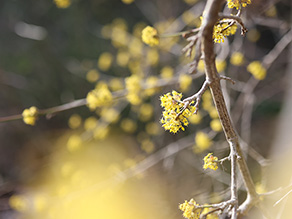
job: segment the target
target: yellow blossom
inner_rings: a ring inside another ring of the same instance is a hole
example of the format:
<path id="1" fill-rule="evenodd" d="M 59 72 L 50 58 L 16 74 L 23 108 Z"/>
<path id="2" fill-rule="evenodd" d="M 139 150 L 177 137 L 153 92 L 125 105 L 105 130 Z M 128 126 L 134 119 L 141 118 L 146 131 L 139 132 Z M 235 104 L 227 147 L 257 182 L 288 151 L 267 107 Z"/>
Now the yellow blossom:
<path id="1" fill-rule="evenodd" d="M 187 118 L 194 114 L 196 108 L 194 106 L 190 105 L 182 112 L 181 112 L 184 106 L 184 104 L 181 100 L 182 96 L 182 94 L 175 91 L 170 92 L 160 97 L 161 102 L 161 106 L 164 108 L 163 115 L 162 119 L 161 120 L 162 126 L 167 130 L 174 133 L 178 132 L 181 128 L 184 132 L 185 128 L 183 128 L 189 124 L 189 122 Z"/>
<path id="2" fill-rule="evenodd" d="M 269 17 L 276 17 L 277 15 L 277 10 L 275 6 L 276 5 L 272 5 L 272 6 L 268 8 L 265 12 L 265 15 Z"/>
<path id="3" fill-rule="evenodd" d="M 205 156 L 203 160 L 204 160 L 204 164 L 203 168 L 206 169 L 208 168 L 213 170 L 217 170 L 218 168 L 218 159 L 217 157 L 212 155 L 212 153 L 209 153 L 209 154 Z"/>
<path id="4" fill-rule="evenodd" d="M 87 82 L 88 81 L 92 83 L 95 82 L 99 79 L 99 72 L 95 69 L 91 69 L 93 70 L 88 71 L 86 75 Z"/>
<path id="5" fill-rule="evenodd" d="M 78 135 L 71 135 L 67 142 L 67 147 L 68 151 L 73 152 L 74 152 L 80 149 L 82 145 L 82 140 L 80 136 Z"/>
<path id="6" fill-rule="evenodd" d="M 224 22 L 224 19 L 223 19 L 214 26 L 213 35 L 213 39 L 215 43 L 219 43 L 224 42 L 224 38 L 227 36 L 236 34 L 237 26 L 238 25 L 234 24 L 231 26 L 229 26 L 229 22 Z"/>
<path id="7" fill-rule="evenodd" d="M 215 132 L 219 132 L 222 131 L 222 127 L 221 123 L 219 119 L 213 119 L 210 123 L 210 125 L 211 129 L 215 131 Z"/>
<path id="8" fill-rule="evenodd" d="M 216 119 L 219 118 L 218 112 L 216 108 L 212 105 L 208 110 L 209 114 L 212 119 Z"/>
<path id="9" fill-rule="evenodd" d="M 242 53 L 238 52 L 234 52 L 231 56 L 230 61 L 231 64 L 237 66 L 241 66 L 244 62 L 244 57 Z"/>
<path id="10" fill-rule="evenodd" d="M 103 108 L 100 114 L 100 115 L 104 122 L 105 121 L 109 123 L 114 123 L 118 121 L 119 117 L 120 116 L 118 111 L 116 109 L 112 108 Z"/>
<path id="11" fill-rule="evenodd" d="M 249 41 L 253 42 L 257 42 L 260 38 L 261 36 L 260 32 L 256 29 L 254 28 L 255 29 L 250 29 L 247 33 L 247 37 Z"/>
<path id="12" fill-rule="evenodd" d="M 29 109 L 25 109 L 22 113 L 22 115 L 24 123 L 28 124 L 29 125 L 35 125 L 35 123 L 38 118 L 38 113 L 39 115 L 38 109 L 34 106 L 30 107 Z"/>
<path id="13" fill-rule="evenodd" d="M 126 51 L 125 51 L 122 50 L 118 51 L 116 59 L 118 65 L 122 67 L 126 67 L 129 61 L 130 57 L 130 53 Z"/>
<path id="14" fill-rule="evenodd" d="M 112 28 L 111 37 L 112 41 L 111 42 L 113 46 L 117 48 L 126 47 L 129 42 L 129 36 L 127 30 L 126 32 L 127 27 L 127 25 L 125 29 L 120 27 L 121 26 L 115 26 Z"/>
<path id="15" fill-rule="evenodd" d="M 201 214 L 201 208 L 197 208 L 198 204 L 192 199 L 188 202 L 189 201 L 186 201 L 182 204 L 179 205 L 179 208 L 182 212 L 183 210 L 183 217 L 187 219 L 199 219 Z"/>
<path id="16" fill-rule="evenodd" d="M 128 46 L 129 52 L 131 56 L 131 57 L 135 58 L 140 57 L 143 53 L 143 43 L 139 40 L 136 38 L 132 38 L 131 41 L 130 41 Z"/>
<path id="17" fill-rule="evenodd" d="M 121 79 L 118 78 L 114 78 L 109 81 L 109 86 L 112 91 L 115 91 L 123 89 L 123 87 L 124 87 Z"/>
<path id="18" fill-rule="evenodd" d="M 251 4 L 251 0 L 227 0 L 227 4 L 228 8 L 234 8 L 239 9 L 241 7 L 245 7 L 249 4 Z"/>
<path id="19" fill-rule="evenodd" d="M 111 93 L 108 88 L 108 86 L 104 83 L 99 83 L 94 90 L 90 91 L 87 95 L 86 99 L 87 101 L 88 107 L 92 110 L 96 109 L 98 107 L 104 106 L 110 104 L 113 98 Z"/>
<path id="20" fill-rule="evenodd" d="M 140 77 L 136 75 L 132 75 L 132 76 L 126 78 L 125 81 L 127 92 L 128 90 L 127 98 L 130 103 L 134 105 L 137 105 L 141 103 L 141 96 L 140 98 L 139 94 L 141 90 L 141 79 Z"/>
<path id="21" fill-rule="evenodd" d="M 171 79 L 173 76 L 174 72 L 173 68 L 169 66 L 166 66 L 162 68 L 160 72 L 161 78 L 166 79 Z"/>
<path id="22" fill-rule="evenodd" d="M 201 114 L 199 113 L 195 114 L 194 114 L 189 117 L 189 119 L 190 123 L 195 124 L 199 124 L 201 122 L 202 118 Z"/>
<path id="23" fill-rule="evenodd" d="M 150 49 L 149 49 L 146 56 L 146 60 L 148 64 L 152 66 L 156 66 L 158 64 L 159 60 L 159 54 L 157 50 L 157 49 L 152 48 Z"/>
<path id="24" fill-rule="evenodd" d="M 86 131 L 93 130 L 96 126 L 98 122 L 96 118 L 92 116 L 93 117 L 89 117 L 85 120 L 84 124 L 84 128 Z"/>
<path id="25" fill-rule="evenodd" d="M 145 103 L 141 105 L 139 112 L 139 118 L 141 121 L 145 121 L 144 122 L 149 120 L 152 116 L 154 111 L 152 104 Z"/>
<path id="26" fill-rule="evenodd" d="M 77 114 L 73 114 L 72 117 L 71 115 L 68 121 L 68 125 L 71 129 L 75 129 L 79 127 L 80 126 L 82 121 L 81 117 Z"/>
<path id="27" fill-rule="evenodd" d="M 142 41 L 147 44 L 151 46 L 155 46 L 159 44 L 159 38 L 158 33 L 156 29 L 150 26 L 145 27 L 142 31 Z"/>
<path id="28" fill-rule="evenodd" d="M 101 54 L 98 60 L 98 63 L 97 64 L 100 70 L 105 71 L 107 71 L 110 67 L 112 63 L 113 59 L 113 57 L 110 53 L 106 52 L 105 52 Z"/>
<path id="29" fill-rule="evenodd" d="M 251 62 L 247 67 L 247 69 L 257 80 L 261 80 L 265 79 L 266 75 L 266 70 L 259 61 L 255 61 Z"/>
<path id="30" fill-rule="evenodd" d="M 204 72 L 205 66 L 203 59 L 202 61 L 201 59 L 198 63 L 197 69 L 199 70 L 197 71 Z"/>
<path id="31" fill-rule="evenodd" d="M 130 4 L 135 1 L 133 0 L 120 0 L 124 3 L 126 4 Z"/>
<path id="32" fill-rule="evenodd" d="M 146 79 L 146 83 L 145 83 L 147 87 L 144 92 L 147 96 L 151 96 L 155 94 L 157 90 L 156 85 L 157 87 L 158 82 L 158 78 L 154 76 L 151 76 Z"/>
<path id="33" fill-rule="evenodd" d="M 71 4 L 71 0 L 54 0 L 55 3 L 58 8 L 68 8 Z"/>
<path id="34" fill-rule="evenodd" d="M 184 92 L 188 90 L 189 89 L 192 82 L 192 77 L 190 75 L 186 74 L 181 74 L 179 77 L 179 83 L 181 91 Z"/>
<path id="35" fill-rule="evenodd" d="M 155 147 L 154 143 L 149 139 L 144 139 L 146 140 L 143 140 L 141 145 L 141 149 L 147 153 L 148 154 L 152 153 L 154 151 Z"/>
<path id="36" fill-rule="evenodd" d="M 137 125 L 135 121 L 131 119 L 127 118 L 126 118 L 122 120 L 120 125 L 123 130 L 128 133 L 134 133 L 136 131 L 137 127 Z"/>
<path id="37" fill-rule="evenodd" d="M 105 139 L 108 136 L 109 132 L 109 128 L 106 124 L 102 124 L 100 123 L 93 131 L 93 135 L 94 139 L 99 140 Z"/>
<path id="38" fill-rule="evenodd" d="M 201 152 L 206 150 L 212 145 L 212 141 L 211 140 L 207 134 L 201 131 L 200 131 L 196 133 L 195 139 L 196 147 L 198 152 Z"/>
<path id="39" fill-rule="evenodd" d="M 28 204 L 29 206 L 28 200 L 26 200 L 24 196 L 20 195 L 12 195 L 9 199 L 9 204 L 11 208 L 15 210 L 20 212 L 24 212 L 24 211 L 28 210 Z"/>

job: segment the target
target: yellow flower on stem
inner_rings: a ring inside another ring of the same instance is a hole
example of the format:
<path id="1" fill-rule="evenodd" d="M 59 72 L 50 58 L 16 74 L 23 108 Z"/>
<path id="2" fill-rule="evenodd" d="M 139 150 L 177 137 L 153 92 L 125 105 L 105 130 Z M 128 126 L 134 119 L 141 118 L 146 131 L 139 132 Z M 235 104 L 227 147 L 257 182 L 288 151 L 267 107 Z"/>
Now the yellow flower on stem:
<path id="1" fill-rule="evenodd" d="M 224 38 L 227 36 L 233 35 L 235 34 L 237 29 L 237 25 L 235 24 L 234 24 L 230 26 L 229 22 L 224 22 L 224 18 L 222 21 L 217 23 L 214 27 L 213 34 L 213 39 L 215 43 L 219 43 L 224 42 Z"/>
<path id="2" fill-rule="evenodd" d="M 227 4 L 228 8 L 236 8 L 237 10 L 241 7 L 245 7 L 249 4 L 251 4 L 251 0 L 227 0 Z"/>
<path id="3" fill-rule="evenodd" d="M 162 119 L 161 120 L 162 126 L 167 130 L 174 133 L 178 132 L 180 129 L 184 131 L 185 130 L 184 126 L 188 126 L 189 122 L 187 118 L 193 115 L 195 111 L 195 106 L 190 105 L 185 108 L 184 107 L 185 103 L 181 101 L 182 95 L 182 94 L 175 91 L 170 92 L 160 97 L 161 102 L 161 106 L 164 108 L 163 115 Z"/>
<path id="4" fill-rule="evenodd" d="M 156 29 L 150 26 L 145 27 L 142 31 L 142 41 L 148 45 L 151 46 L 155 46 L 159 44 L 159 38 L 158 33 Z"/>
<path id="5" fill-rule="evenodd" d="M 199 206 L 192 198 L 189 202 L 187 201 L 186 201 L 182 204 L 179 205 L 179 209 L 183 211 L 183 217 L 189 219 L 199 219 L 201 214 L 201 208 L 196 208 Z"/>
<path id="6" fill-rule="evenodd" d="M 35 125 L 35 123 L 38 118 L 38 113 L 39 115 L 38 109 L 34 106 L 30 107 L 29 109 L 25 109 L 22 114 L 23 119 L 24 123 L 28 124 L 29 125 L 33 125 L 31 126 Z"/>
<path id="7" fill-rule="evenodd" d="M 111 102 L 113 98 L 111 93 L 108 88 L 108 86 L 104 83 L 99 83 L 96 88 L 88 93 L 86 98 L 88 106 L 91 110 L 95 110 L 98 107 L 107 105 Z"/>
<path id="8" fill-rule="evenodd" d="M 212 155 L 212 153 L 209 153 L 209 154 L 205 156 L 203 160 L 204 160 L 204 164 L 203 168 L 206 169 L 208 168 L 213 170 L 217 170 L 218 168 L 218 159 L 217 157 Z"/>

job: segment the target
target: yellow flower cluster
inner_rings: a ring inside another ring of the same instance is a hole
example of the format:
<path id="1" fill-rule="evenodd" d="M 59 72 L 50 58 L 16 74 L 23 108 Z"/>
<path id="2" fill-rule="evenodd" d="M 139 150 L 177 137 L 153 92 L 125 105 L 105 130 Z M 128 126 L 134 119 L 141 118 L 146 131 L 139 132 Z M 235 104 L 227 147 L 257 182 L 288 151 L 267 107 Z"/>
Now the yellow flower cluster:
<path id="1" fill-rule="evenodd" d="M 251 0 L 227 0 L 227 4 L 228 8 L 234 8 L 239 9 L 241 7 L 245 7 L 249 4 L 251 4 Z"/>
<path id="2" fill-rule="evenodd" d="M 145 27 L 142 31 L 142 41 L 148 45 L 153 46 L 155 46 L 159 44 L 159 38 L 158 33 L 156 29 L 150 26 Z"/>
<path id="3" fill-rule="evenodd" d="M 55 3 L 58 8 L 68 8 L 71 4 L 71 0 L 54 0 Z"/>
<path id="4" fill-rule="evenodd" d="M 161 105 L 164 109 L 163 113 L 163 117 L 161 120 L 162 126 L 167 130 L 174 133 L 178 132 L 180 129 L 184 131 L 185 130 L 184 126 L 188 126 L 189 122 L 187 118 L 193 115 L 195 111 L 195 107 L 190 105 L 182 112 L 181 112 L 184 106 L 184 104 L 181 100 L 182 96 L 182 94 L 175 91 L 172 91 L 172 93 L 168 93 L 160 97 L 161 103 Z"/>
<path id="5" fill-rule="evenodd" d="M 215 43 L 219 43 L 224 42 L 224 38 L 227 36 L 236 34 L 237 26 L 238 25 L 234 24 L 230 26 L 228 22 L 219 22 L 214 26 L 213 33 L 213 39 Z M 224 20 L 225 19 L 221 20 L 224 21 Z"/>
<path id="6" fill-rule="evenodd" d="M 22 115 L 24 123 L 28 124 L 29 125 L 35 125 L 35 123 L 38 118 L 38 109 L 34 106 L 30 107 L 29 109 L 25 109 L 22 113 Z"/>
<path id="7" fill-rule="evenodd" d="M 112 99 L 112 95 L 109 89 L 108 88 L 107 84 L 103 83 L 99 83 L 94 90 L 92 90 L 88 93 L 86 98 L 88 106 L 91 110 L 95 110 L 98 107 L 104 106 L 110 104 L 113 98 Z"/>
<path id="8" fill-rule="evenodd" d="M 255 61 L 251 62 L 247 67 L 247 70 L 258 80 L 263 80 L 266 76 L 266 70 L 259 61 Z"/>
<path id="9" fill-rule="evenodd" d="M 184 213 L 183 212 L 183 217 L 189 219 L 198 219 L 200 218 L 201 210 L 200 208 L 197 208 L 198 204 L 192 199 L 188 202 L 189 201 L 186 201 L 182 204 L 179 205 L 179 209 L 183 211 Z"/>
<path id="10" fill-rule="evenodd" d="M 212 153 L 209 153 L 209 154 L 205 156 L 203 160 L 204 160 L 204 164 L 203 168 L 206 169 L 208 168 L 213 170 L 217 170 L 218 168 L 218 159 L 217 157 L 212 155 Z"/>
<path id="11" fill-rule="evenodd" d="M 141 81 L 140 77 L 136 75 L 132 75 L 132 76 L 126 78 L 125 80 L 126 88 L 128 92 L 127 96 L 127 100 L 132 104 L 135 105 L 139 105 L 141 102 L 142 101 L 140 95 L 139 97 L 139 93 L 141 90 Z"/>

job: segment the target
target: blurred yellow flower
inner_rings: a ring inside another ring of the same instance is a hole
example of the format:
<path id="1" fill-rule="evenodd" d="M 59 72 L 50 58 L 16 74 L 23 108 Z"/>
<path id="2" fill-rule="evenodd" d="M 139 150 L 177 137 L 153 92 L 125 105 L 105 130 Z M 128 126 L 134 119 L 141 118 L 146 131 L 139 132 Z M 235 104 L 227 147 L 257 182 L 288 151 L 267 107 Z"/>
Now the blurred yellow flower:
<path id="1" fill-rule="evenodd" d="M 145 27 L 142 31 L 142 41 L 148 45 L 153 46 L 155 46 L 159 44 L 159 38 L 158 33 L 156 29 L 150 26 Z"/>
<path id="2" fill-rule="evenodd" d="M 150 49 L 149 49 L 146 55 L 146 60 L 148 64 L 152 66 L 156 66 L 158 64 L 159 60 L 159 54 L 157 50 L 157 49 L 152 48 Z"/>
<path id="3" fill-rule="evenodd" d="M 265 79 L 266 75 L 266 70 L 259 61 L 255 61 L 251 62 L 247 67 L 247 69 L 257 80 L 261 80 Z"/>
<path id="4" fill-rule="evenodd" d="M 113 59 L 113 57 L 110 53 L 106 52 L 105 52 L 101 54 L 98 60 L 97 66 L 103 71 L 107 71 L 110 67 L 112 63 Z"/>
<path id="5" fill-rule="evenodd" d="M 152 153 L 154 151 L 155 147 L 154 143 L 149 139 L 144 139 L 146 140 L 143 140 L 141 145 L 141 149 L 147 153 L 148 154 Z"/>
<path id="6" fill-rule="evenodd" d="M 197 132 L 197 133 L 195 137 L 195 142 L 197 150 L 197 152 L 201 152 L 206 150 L 212 145 L 212 141 L 207 134 L 201 131 Z"/>
<path id="7" fill-rule="evenodd" d="M 187 91 L 188 89 L 189 91 L 190 86 L 192 83 L 192 77 L 190 75 L 186 74 L 181 74 L 179 77 L 179 82 L 180 90 L 183 92 Z"/>
<path id="8" fill-rule="evenodd" d="M 71 129 L 75 129 L 79 127 L 81 125 L 82 121 L 81 117 L 77 114 L 72 114 L 74 115 L 71 115 L 68 121 L 68 125 Z"/>
<path id="9" fill-rule="evenodd" d="M 226 62 L 227 61 L 223 60 L 216 59 L 216 66 L 218 73 L 219 73 L 223 72 L 226 68 Z"/>
<path id="10" fill-rule="evenodd" d="M 80 136 L 78 135 L 71 135 L 68 140 L 67 143 L 67 148 L 69 152 L 74 152 L 80 149 L 82 145 L 82 140 Z"/>
<path id="11" fill-rule="evenodd" d="M 237 66 L 241 66 L 244 62 L 244 55 L 242 53 L 238 52 L 234 52 L 231 56 L 230 61 L 231 64 Z"/>
<path id="12" fill-rule="evenodd" d="M 29 109 L 25 109 L 22 113 L 23 120 L 25 124 L 31 125 L 35 125 L 35 123 L 38 118 L 38 109 L 34 106 L 30 107 Z"/>
<path id="13" fill-rule="evenodd" d="M 222 127 L 221 123 L 219 119 L 213 119 L 210 123 L 210 125 L 211 129 L 215 131 L 215 132 L 219 132 L 222 131 Z"/>
<path id="14" fill-rule="evenodd" d="M 124 3 L 126 4 L 130 4 L 135 1 L 133 0 L 120 0 Z"/>
<path id="15" fill-rule="evenodd" d="M 86 75 L 87 82 L 88 81 L 92 83 L 95 82 L 99 79 L 99 72 L 95 69 L 91 69 L 93 70 L 89 70 Z"/>
<path id="16" fill-rule="evenodd" d="M 98 121 L 95 117 L 91 116 L 93 117 L 88 117 L 84 122 L 84 128 L 86 131 L 93 130 L 96 126 L 98 122 Z"/>
<path id="17" fill-rule="evenodd" d="M 71 4 L 71 0 L 54 0 L 54 2 L 58 8 L 68 8 Z"/>
<path id="18" fill-rule="evenodd" d="M 161 70 L 160 72 L 161 78 L 166 79 L 170 79 L 172 78 L 174 73 L 174 69 L 172 67 L 168 66 L 164 66 Z"/>
<path id="19" fill-rule="evenodd" d="M 110 104 L 113 98 L 112 99 L 112 95 L 108 88 L 108 86 L 104 83 L 99 83 L 94 90 L 92 90 L 88 93 L 86 98 L 88 106 L 92 111 L 98 107 L 104 106 Z"/>
<path id="20" fill-rule="evenodd" d="M 126 118 L 122 120 L 121 123 L 121 127 L 125 132 L 130 133 L 134 133 L 136 131 L 137 127 L 137 125 L 135 121 L 131 119 L 127 118 Z"/>
<path id="21" fill-rule="evenodd" d="M 127 100 L 132 104 L 135 105 L 139 105 L 141 102 L 141 96 L 140 98 L 139 93 L 141 90 L 141 79 L 140 77 L 136 75 L 132 75 L 132 76 L 126 78 L 125 80 L 126 88 L 128 92 L 127 96 Z"/>
<path id="22" fill-rule="evenodd" d="M 27 200 L 26 200 L 24 196 L 20 195 L 12 195 L 9 199 L 9 204 L 11 208 L 15 210 L 20 212 L 24 212 L 24 211 L 28 210 L 29 204 Z"/>

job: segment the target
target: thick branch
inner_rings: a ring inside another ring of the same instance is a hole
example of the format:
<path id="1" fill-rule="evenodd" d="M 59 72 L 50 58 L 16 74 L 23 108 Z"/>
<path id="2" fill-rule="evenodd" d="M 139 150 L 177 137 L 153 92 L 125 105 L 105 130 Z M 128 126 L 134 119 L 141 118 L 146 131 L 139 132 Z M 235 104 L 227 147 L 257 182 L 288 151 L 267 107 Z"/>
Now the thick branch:
<path id="1" fill-rule="evenodd" d="M 233 157 L 230 159 L 234 159 L 235 153 L 237 157 L 237 161 L 247 192 L 247 199 L 239 209 L 239 213 L 242 214 L 246 213 L 258 200 L 258 196 L 257 194 L 246 163 L 243 157 L 240 147 L 237 134 L 236 133 L 227 110 L 220 83 L 220 76 L 217 71 L 215 63 L 214 45 L 212 37 L 213 33 L 213 27 L 219 19 L 219 13 L 224 0 L 209 0 L 206 5 L 205 12 L 206 16 L 205 16 L 202 24 L 200 33 L 201 37 L 202 47 L 202 52 L 204 57 L 206 78 L 210 81 L 210 88 L 216 108 L 218 112 L 220 120 L 222 124 L 225 135 L 229 143 L 231 152 L 233 153 Z M 238 195 L 233 190 L 231 195 L 236 196 Z M 234 211 L 232 212 L 232 218 L 236 218 Z M 232 176 L 232 179 L 235 180 L 235 176 Z M 234 170 L 230 173 L 234 174 Z M 235 187 L 235 181 L 233 185 Z M 234 197 L 237 201 L 237 197 Z"/>

